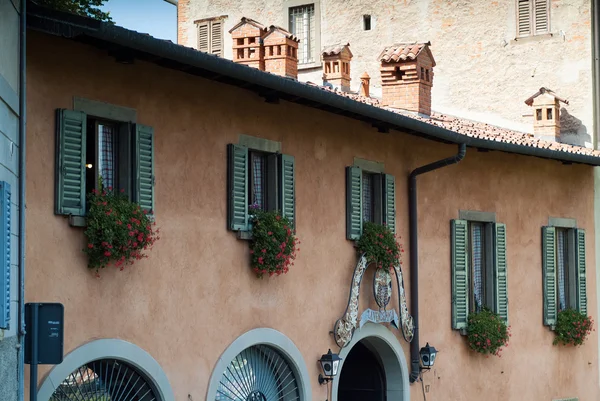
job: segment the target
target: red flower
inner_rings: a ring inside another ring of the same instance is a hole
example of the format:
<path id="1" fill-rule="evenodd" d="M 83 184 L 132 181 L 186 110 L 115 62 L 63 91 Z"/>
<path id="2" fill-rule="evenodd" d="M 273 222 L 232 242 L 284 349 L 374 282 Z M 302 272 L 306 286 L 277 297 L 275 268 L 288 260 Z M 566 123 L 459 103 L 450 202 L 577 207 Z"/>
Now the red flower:
<path id="1" fill-rule="evenodd" d="M 106 251 L 105 250 L 104 255 L 108 257 L 111 256 L 111 252 L 110 251 Z"/>
<path id="2" fill-rule="evenodd" d="M 94 245 L 92 243 L 88 243 L 88 248 L 90 249 L 94 248 Z"/>
<path id="3" fill-rule="evenodd" d="M 130 231 L 132 228 L 131 224 L 127 224 L 127 227 Z"/>
<path id="4" fill-rule="evenodd" d="M 276 220 L 279 220 L 277 221 L 281 220 L 281 216 L 277 215 L 276 218 Z"/>

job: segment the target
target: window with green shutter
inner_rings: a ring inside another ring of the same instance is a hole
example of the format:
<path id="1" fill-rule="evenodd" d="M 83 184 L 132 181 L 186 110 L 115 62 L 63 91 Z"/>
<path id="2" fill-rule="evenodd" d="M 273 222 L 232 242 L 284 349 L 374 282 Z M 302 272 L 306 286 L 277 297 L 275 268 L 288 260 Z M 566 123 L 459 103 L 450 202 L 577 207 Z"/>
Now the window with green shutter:
<path id="1" fill-rule="evenodd" d="M 127 195 L 144 209 L 153 212 L 154 208 L 154 132 L 152 127 L 121 121 L 116 121 L 90 115 L 80 111 L 57 110 L 55 213 L 72 216 L 86 216 L 86 195 L 94 189 L 111 188 Z"/>
<path id="2" fill-rule="evenodd" d="M 228 144 L 228 229 L 235 231 L 250 231 L 250 221 L 249 214 L 253 208 L 270 211 L 278 211 L 295 225 L 296 212 L 295 201 L 295 160 L 293 156 L 256 149 L 240 144 Z M 254 144 L 260 144 L 259 138 L 252 138 Z"/>
<path id="3" fill-rule="evenodd" d="M 543 286 L 543 318 L 544 324 L 553 328 L 556 322 L 558 312 L 567 309 L 575 309 L 587 314 L 586 271 L 586 256 L 585 231 L 574 227 L 574 223 L 567 226 L 547 226 L 542 228 L 542 264 Z"/>
<path id="4" fill-rule="evenodd" d="M 466 330 L 468 313 L 480 311 L 485 308 L 497 313 L 504 321 L 508 323 L 508 287 L 506 247 L 506 225 L 492 221 L 459 219 L 451 221 L 451 242 L 452 306 L 452 328 L 459 330 Z"/>
<path id="5" fill-rule="evenodd" d="M 362 234 L 363 222 L 373 222 L 379 224 L 385 224 L 389 226 L 392 232 L 396 233 L 396 213 L 395 202 L 396 198 L 395 189 L 395 180 L 394 176 L 380 172 L 370 171 L 362 167 L 355 165 L 346 168 L 346 209 L 347 231 L 347 239 L 352 240 L 358 240 Z M 372 166 L 377 164 L 371 162 Z"/>

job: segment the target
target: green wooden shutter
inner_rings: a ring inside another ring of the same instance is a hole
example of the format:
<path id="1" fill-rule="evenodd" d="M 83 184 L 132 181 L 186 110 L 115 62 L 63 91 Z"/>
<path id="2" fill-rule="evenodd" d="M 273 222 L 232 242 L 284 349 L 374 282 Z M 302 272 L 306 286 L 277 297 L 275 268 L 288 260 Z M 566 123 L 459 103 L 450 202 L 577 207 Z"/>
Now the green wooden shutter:
<path id="1" fill-rule="evenodd" d="M 508 325 L 508 314 L 507 273 L 506 244 L 506 228 L 505 224 L 497 223 L 493 225 L 494 231 L 494 249 L 493 253 L 494 257 L 494 264 L 493 262 L 495 285 L 495 311 Z"/>
<path id="2" fill-rule="evenodd" d="M 358 167 L 352 166 L 347 168 L 347 178 L 346 182 L 347 190 L 346 200 L 347 230 L 347 239 L 354 240 L 358 240 L 362 233 L 363 218 L 362 217 L 362 169 Z"/>
<path id="3" fill-rule="evenodd" d="M 87 118 L 85 112 L 62 110 L 57 110 L 56 156 L 55 177 L 55 214 L 84 216 L 86 207 L 85 198 L 86 194 L 85 181 L 86 174 L 85 170 L 86 158 L 86 130 Z"/>
<path id="4" fill-rule="evenodd" d="M 228 144 L 228 226 L 230 230 L 239 230 L 243 231 L 248 230 L 248 148 L 237 144 Z"/>
<path id="5" fill-rule="evenodd" d="M 451 252 L 452 274 L 452 329 L 463 330 L 467 328 L 469 310 L 468 245 L 468 224 L 466 220 L 452 220 L 451 225 Z"/>
<path id="6" fill-rule="evenodd" d="M 557 313 L 556 280 L 556 252 L 555 227 L 543 227 L 542 231 L 542 235 L 543 287 L 543 320 L 545 325 L 553 327 L 556 323 Z"/>
<path id="7" fill-rule="evenodd" d="M 577 309 L 582 313 L 587 314 L 587 303 L 586 280 L 586 256 L 585 235 L 585 231 L 581 229 L 575 229 L 576 237 L 576 250 L 577 288 Z"/>
<path id="8" fill-rule="evenodd" d="M 383 175 L 384 185 L 384 189 L 383 204 L 384 211 L 383 215 L 384 219 L 384 223 L 390 228 L 393 233 L 396 233 L 396 210 L 395 206 L 396 202 L 395 191 L 395 180 L 394 176 L 387 174 Z"/>
<path id="9" fill-rule="evenodd" d="M 280 164 L 279 169 L 280 175 L 279 192 L 281 212 L 282 215 L 288 218 L 295 228 L 295 225 L 295 161 L 294 157 L 289 155 L 279 155 Z"/>
<path id="10" fill-rule="evenodd" d="M 154 131 L 152 127 L 136 124 L 135 127 L 135 153 L 134 166 L 135 172 L 134 195 L 134 201 L 140 205 L 145 210 L 154 213 L 155 204 L 154 187 L 155 182 L 154 167 Z"/>

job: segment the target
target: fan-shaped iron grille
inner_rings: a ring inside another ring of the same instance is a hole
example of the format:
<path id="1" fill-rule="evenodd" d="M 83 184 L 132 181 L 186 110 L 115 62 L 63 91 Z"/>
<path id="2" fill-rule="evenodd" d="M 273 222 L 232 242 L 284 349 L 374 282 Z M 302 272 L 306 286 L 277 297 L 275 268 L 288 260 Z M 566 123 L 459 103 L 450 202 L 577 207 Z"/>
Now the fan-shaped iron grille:
<path id="1" fill-rule="evenodd" d="M 215 401 L 290 401 L 301 400 L 296 376 L 287 360 L 277 351 L 269 346 L 261 345 L 255 345 L 244 350 L 233 359 L 222 376 Z"/>
<path id="2" fill-rule="evenodd" d="M 52 395 L 49 401 L 161 401 L 151 384 L 139 371 L 123 361 L 112 359 L 102 359 L 87 363 L 74 370 L 59 386 Z"/>

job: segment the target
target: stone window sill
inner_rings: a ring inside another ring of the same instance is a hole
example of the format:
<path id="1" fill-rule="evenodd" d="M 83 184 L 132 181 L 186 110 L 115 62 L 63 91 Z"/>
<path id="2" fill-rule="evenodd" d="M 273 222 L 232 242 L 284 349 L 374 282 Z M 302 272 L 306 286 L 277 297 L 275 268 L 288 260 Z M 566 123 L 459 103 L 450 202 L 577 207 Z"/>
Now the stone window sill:
<path id="1" fill-rule="evenodd" d="M 87 227 L 87 221 L 86 217 L 82 216 L 75 216 L 71 215 L 69 216 L 68 217 L 69 225 L 72 227 L 76 227 L 83 228 Z"/>
<path id="2" fill-rule="evenodd" d="M 510 44 L 522 44 L 536 42 L 550 39 L 554 37 L 554 34 L 550 33 L 545 34 L 535 35 L 534 35 L 522 37 L 517 37 L 510 41 Z"/>
<path id="3" fill-rule="evenodd" d="M 309 70 L 319 68 L 323 67 L 322 66 L 320 62 L 311 62 L 313 63 L 298 64 L 298 70 L 301 71 Z"/>
<path id="4" fill-rule="evenodd" d="M 237 234 L 237 238 L 240 240 L 245 240 L 249 241 L 253 239 L 251 231 L 238 231 Z"/>

